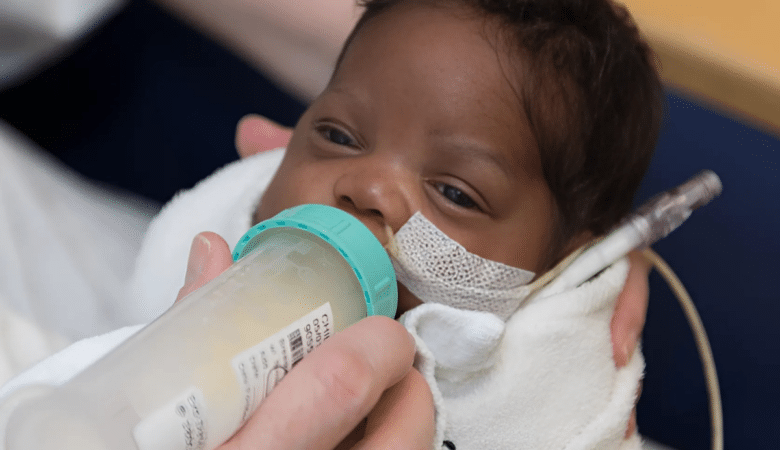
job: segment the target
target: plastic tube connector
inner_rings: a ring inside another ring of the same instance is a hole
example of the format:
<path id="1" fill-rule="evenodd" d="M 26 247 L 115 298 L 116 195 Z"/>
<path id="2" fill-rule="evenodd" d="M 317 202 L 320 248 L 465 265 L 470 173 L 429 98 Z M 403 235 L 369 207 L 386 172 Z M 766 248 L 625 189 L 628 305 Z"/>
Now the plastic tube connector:
<path id="1" fill-rule="evenodd" d="M 722 189 L 722 184 L 718 176 L 713 171 L 705 170 L 675 188 L 664 192 L 652 198 L 638 209 L 626 222 L 637 229 L 642 239 L 640 246 L 648 246 L 665 237 L 682 224 L 691 214 L 693 210 L 705 205 L 721 193 Z"/>
<path id="2" fill-rule="evenodd" d="M 710 170 L 704 170 L 681 185 L 657 195 L 646 202 L 605 238 L 585 251 L 566 268 L 545 290 L 549 294 L 559 293 L 579 285 L 633 250 L 646 247 L 665 237 L 690 217 L 692 211 L 708 203 L 722 192 L 722 184 L 718 176 Z"/>

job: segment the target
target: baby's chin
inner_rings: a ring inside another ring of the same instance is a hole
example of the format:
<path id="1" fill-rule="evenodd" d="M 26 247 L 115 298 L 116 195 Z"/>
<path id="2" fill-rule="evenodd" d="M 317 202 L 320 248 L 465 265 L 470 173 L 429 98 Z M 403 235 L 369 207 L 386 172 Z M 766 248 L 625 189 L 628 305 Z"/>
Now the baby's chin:
<path id="1" fill-rule="evenodd" d="M 272 218 L 282 210 L 277 211 L 269 206 L 268 202 L 263 202 L 265 196 L 262 196 L 252 216 L 252 226 L 253 226 L 263 221 Z"/>
<path id="2" fill-rule="evenodd" d="M 398 287 L 398 310 L 397 308 L 396 318 L 400 317 L 404 313 L 409 310 L 423 303 L 404 286 L 400 283 L 397 283 Z"/>

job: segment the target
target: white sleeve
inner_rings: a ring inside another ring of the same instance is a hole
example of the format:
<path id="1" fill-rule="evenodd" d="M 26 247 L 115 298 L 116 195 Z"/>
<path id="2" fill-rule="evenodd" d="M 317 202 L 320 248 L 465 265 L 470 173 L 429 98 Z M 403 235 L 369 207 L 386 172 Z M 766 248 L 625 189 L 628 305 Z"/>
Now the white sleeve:
<path id="1" fill-rule="evenodd" d="M 13 378 L 0 388 L 0 410 L 2 410 L 3 401 L 13 392 L 24 387 L 38 384 L 61 385 L 109 352 L 143 327 L 143 325 L 139 325 L 121 328 L 105 334 L 81 340 L 52 355 Z"/>
<path id="2" fill-rule="evenodd" d="M 3 0 L 0 4 L 0 30 L 19 38 L 10 40 L 0 40 L 0 89 L 12 84 L 64 51 L 76 40 L 92 29 L 100 22 L 112 16 L 127 0 Z M 10 43 L 10 49 L 3 46 L 4 41 Z"/>
<path id="3" fill-rule="evenodd" d="M 129 321 L 121 315 L 126 289 L 146 228 L 159 207 L 147 201 L 97 185 L 75 173 L 4 122 L 0 121 L 0 305 L 9 308 L 47 331 L 61 335 L 70 343 L 83 338 L 98 335 L 125 326 L 149 321 Z M 176 295 L 166 298 L 170 306 Z"/>

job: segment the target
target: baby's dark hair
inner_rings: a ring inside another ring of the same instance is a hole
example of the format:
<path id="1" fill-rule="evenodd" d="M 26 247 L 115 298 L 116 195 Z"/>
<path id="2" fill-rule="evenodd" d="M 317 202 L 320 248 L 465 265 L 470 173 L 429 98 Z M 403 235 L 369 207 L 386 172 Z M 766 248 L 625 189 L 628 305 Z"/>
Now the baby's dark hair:
<path id="1" fill-rule="evenodd" d="M 650 162 L 663 117 L 664 93 L 658 75 L 653 53 L 641 37 L 628 12 L 609 0 L 366 0 L 361 3 L 366 9 L 345 44 L 341 54 L 368 21 L 399 4 L 412 2 L 429 7 L 465 7 L 487 20 L 485 31 L 496 30 L 510 52 L 517 52 L 515 68 L 520 87 L 519 100 L 530 124 L 539 148 L 544 175 L 555 199 L 559 227 L 551 263 L 560 258 L 571 240 L 586 230 L 596 236 L 605 234 L 630 211 L 635 193 Z"/>

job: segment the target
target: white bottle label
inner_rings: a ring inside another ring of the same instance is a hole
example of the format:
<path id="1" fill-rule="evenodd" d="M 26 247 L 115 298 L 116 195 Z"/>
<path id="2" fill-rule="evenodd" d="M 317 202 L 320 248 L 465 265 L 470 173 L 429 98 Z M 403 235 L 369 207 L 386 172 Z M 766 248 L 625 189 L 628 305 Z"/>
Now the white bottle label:
<path id="1" fill-rule="evenodd" d="M 235 356 L 231 362 L 242 393 L 243 403 L 235 406 L 242 409 L 241 423 L 245 422 L 278 382 L 307 354 L 334 334 L 332 309 L 329 303 L 325 303 L 268 338 Z M 139 450 L 202 450 L 208 446 L 213 449 L 214 443 L 210 443 L 207 403 L 201 390 L 193 385 L 168 404 L 141 420 L 132 431 Z"/>
<path id="2" fill-rule="evenodd" d="M 168 449 L 175 450 L 202 450 L 207 442 L 207 430 L 205 400 L 201 391 L 194 386 L 185 391 L 182 395 L 140 422 L 133 430 L 133 436 L 139 450 Z"/>
<path id="3" fill-rule="evenodd" d="M 233 358 L 232 365 L 244 396 L 242 423 L 246 421 L 262 401 L 276 385 L 301 359 L 334 334 L 332 309 L 329 303 L 325 303 L 250 349 L 244 351 Z"/>

